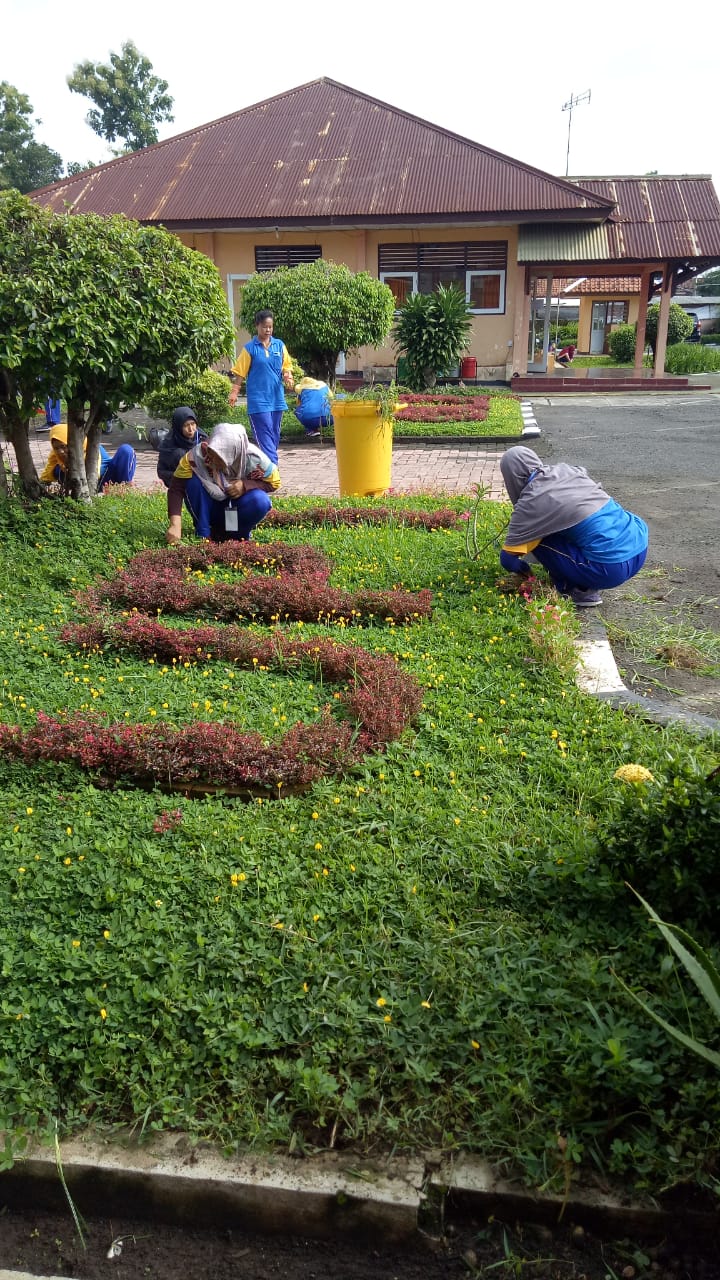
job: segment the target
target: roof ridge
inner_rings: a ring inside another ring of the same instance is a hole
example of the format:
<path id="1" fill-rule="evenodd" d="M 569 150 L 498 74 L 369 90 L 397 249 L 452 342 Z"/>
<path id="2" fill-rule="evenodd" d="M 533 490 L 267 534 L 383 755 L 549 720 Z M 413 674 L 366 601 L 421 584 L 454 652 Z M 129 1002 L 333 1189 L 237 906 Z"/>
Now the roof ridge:
<path id="1" fill-rule="evenodd" d="M 321 76 L 275 95 L 161 140 L 137 151 L 129 152 L 74 175 L 68 175 L 45 187 L 37 189 L 37 194 L 56 191 L 78 182 L 85 174 L 121 165 L 141 154 L 153 152 L 194 135 L 199 137 L 232 119 L 261 110 L 271 104 L 291 97 L 317 85 L 329 85 L 355 98 L 359 98 L 438 134 L 458 142 L 524 173 L 530 173 L 565 191 L 579 192 L 597 207 L 606 206 L 609 213 L 614 207 L 616 201 L 589 191 L 584 191 L 577 180 L 564 179 L 516 159 L 465 136 L 327 76 Z"/>

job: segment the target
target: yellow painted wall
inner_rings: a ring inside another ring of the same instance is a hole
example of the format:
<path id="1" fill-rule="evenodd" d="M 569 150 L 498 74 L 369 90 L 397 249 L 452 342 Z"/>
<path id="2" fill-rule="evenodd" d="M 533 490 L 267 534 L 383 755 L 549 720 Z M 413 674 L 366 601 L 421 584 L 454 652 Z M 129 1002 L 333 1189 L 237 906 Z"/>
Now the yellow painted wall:
<path id="1" fill-rule="evenodd" d="M 579 353 L 587 354 L 589 352 L 590 342 L 592 311 L 592 303 L 598 301 L 628 301 L 628 318 L 627 323 L 633 324 L 637 321 L 639 309 L 639 295 L 603 294 L 595 295 L 582 295 L 580 299 L 577 348 Z M 611 331 L 618 326 L 612 325 Z"/>
<path id="2" fill-rule="evenodd" d="M 365 270 L 374 276 L 378 276 L 378 244 L 383 243 L 442 243 L 473 240 L 505 240 L 509 243 L 504 315 L 473 316 L 471 343 L 467 354 L 476 358 L 479 366 L 497 368 L 497 377 L 504 377 L 506 366 L 512 355 L 513 313 L 517 273 L 523 269 L 517 266 L 517 227 L 475 227 L 362 230 L 324 230 L 310 231 L 180 233 L 179 237 L 183 243 L 205 254 L 215 262 L 225 287 L 230 275 L 249 275 L 255 272 L 255 245 L 319 244 L 324 259 L 345 264 L 353 271 Z M 360 370 L 365 366 L 395 366 L 397 357 L 389 339 L 383 348 L 363 348 L 347 360 L 348 370 Z"/>

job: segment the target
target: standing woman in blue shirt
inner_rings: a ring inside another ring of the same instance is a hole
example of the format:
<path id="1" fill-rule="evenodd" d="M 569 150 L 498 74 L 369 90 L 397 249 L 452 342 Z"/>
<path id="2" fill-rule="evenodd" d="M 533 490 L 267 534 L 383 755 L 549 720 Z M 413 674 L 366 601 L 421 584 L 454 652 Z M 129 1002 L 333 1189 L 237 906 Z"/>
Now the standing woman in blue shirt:
<path id="1" fill-rule="evenodd" d="M 272 311 L 262 310 L 255 314 L 256 336 L 245 345 L 232 369 L 232 386 L 229 398 L 230 405 L 235 406 L 242 382 L 246 380 L 247 408 L 254 437 L 258 447 L 277 465 L 282 414 L 287 408 L 284 391 L 294 389 L 291 360 L 284 343 L 273 336 L 274 320 Z"/>

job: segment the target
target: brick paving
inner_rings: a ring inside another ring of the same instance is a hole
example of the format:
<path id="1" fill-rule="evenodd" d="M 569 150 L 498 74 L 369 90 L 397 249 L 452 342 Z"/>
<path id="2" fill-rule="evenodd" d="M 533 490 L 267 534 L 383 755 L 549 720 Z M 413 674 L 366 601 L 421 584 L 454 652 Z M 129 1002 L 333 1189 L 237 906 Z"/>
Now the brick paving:
<path id="1" fill-rule="evenodd" d="M 491 498 L 506 499 L 499 467 L 499 459 L 506 446 L 493 442 L 451 443 L 441 445 L 435 440 L 424 443 L 394 443 L 392 464 L 392 491 L 399 494 L 422 492 L 472 495 L 478 486 L 484 487 Z M 335 450 L 331 443 L 281 444 L 279 462 L 282 484 L 279 496 L 303 496 L 334 497 L 339 495 Z M 145 441 L 138 441 L 132 432 L 116 432 L 102 438 L 104 446 L 112 453 L 119 443 L 127 440 L 136 449 L 138 457 L 135 485 L 144 491 L 159 484 L 156 472 L 157 454 Z M 43 467 L 49 452 L 49 442 L 46 434 L 31 432 L 31 448 L 38 471 Z"/>

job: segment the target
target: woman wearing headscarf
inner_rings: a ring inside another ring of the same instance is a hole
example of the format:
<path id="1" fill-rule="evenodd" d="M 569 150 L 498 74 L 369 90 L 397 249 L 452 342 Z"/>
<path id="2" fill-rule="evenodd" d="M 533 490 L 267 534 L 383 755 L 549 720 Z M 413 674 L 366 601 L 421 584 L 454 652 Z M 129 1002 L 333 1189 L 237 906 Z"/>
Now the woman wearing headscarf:
<path id="1" fill-rule="evenodd" d="M 137 464 L 137 457 L 135 451 L 128 443 L 120 445 L 112 457 L 101 444 L 99 447 L 97 493 L 101 492 L 108 484 L 130 483 L 134 476 Z M 39 478 L 42 483 L 65 482 L 68 463 L 68 427 L 64 423 L 51 426 L 49 437 L 51 448 L 46 464 Z M 84 442 L 84 452 L 87 452 L 87 438 Z"/>
<path id="2" fill-rule="evenodd" d="M 529 447 L 517 446 L 506 451 L 500 461 L 501 474 L 514 509 L 499 558 L 504 569 L 526 575 L 532 571 L 521 557 L 529 552 L 545 568 L 559 593 L 570 597 L 578 607 L 592 607 L 602 603 L 601 590 L 617 586 L 634 576 L 644 565 L 648 546 L 648 528 L 641 518 L 625 510 L 614 500 L 581 468 L 562 463 L 548 467 Z"/>
<path id="3" fill-rule="evenodd" d="M 253 530 L 271 510 L 270 494 L 280 487 L 280 478 L 277 466 L 253 443 L 249 441 L 245 428 L 237 424 L 221 423 L 216 426 L 209 441 L 200 441 L 182 457 L 174 473 L 168 492 L 169 527 L 166 540 L 172 544 L 182 541 L 181 520 L 183 500 L 190 510 L 198 537 L 218 541 L 231 539 L 244 540 L 250 538 Z"/>
<path id="4" fill-rule="evenodd" d="M 170 429 L 160 444 L 157 468 L 157 474 L 164 484 L 169 487 L 176 469 L 182 458 L 192 446 L 209 439 L 207 434 L 198 428 L 195 411 L 188 406 L 180 406 L 173 411 Z"/>

